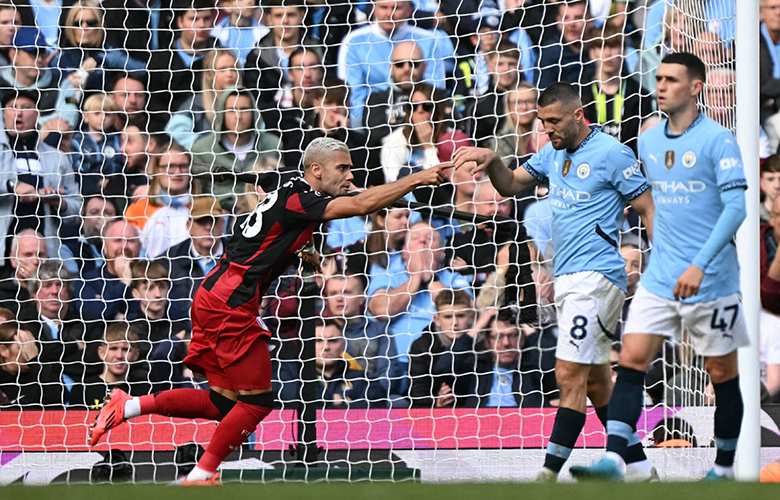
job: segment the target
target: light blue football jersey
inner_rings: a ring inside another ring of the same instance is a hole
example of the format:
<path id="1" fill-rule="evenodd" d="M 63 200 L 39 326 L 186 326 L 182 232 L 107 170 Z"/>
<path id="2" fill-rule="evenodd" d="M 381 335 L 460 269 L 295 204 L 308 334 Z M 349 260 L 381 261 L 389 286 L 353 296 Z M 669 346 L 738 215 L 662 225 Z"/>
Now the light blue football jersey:
<path id="1" fill-rule="evenodd" d="M 677 137 L 668 133 L 666 119 L 640 136 L 639 151 L 653 195 L 656 208 L 654 222 L 653 244 L 647 269 L 641 279 L 642 285 L 653 294 L 674 300 L 673 291 L 679 277 L 691 264 L 708 239 L 723 209 L 720 193 L 730 189 L 745 189 L 747 185 L 739 148 L 732 133 L 701 113 L 687 130 Z M 740 271 L 735 244 L 729 244 L 716 256 L 705 270 L 705 275 L 698 295 L 684 301 L 694 303 L 710 301 L 739 291 Z"/>
<path id="2" fill-rule="evenodd" d="M 541 182 L 549 181 L 549 196 L 553 214 L 552 221 L 552 240 L 554 247 L 554 276 L 590 271 L 599 272 L 625 292 L 627 281 L 625 262 L 619 253 L 617 243 L 626 201 L 634 199 L 649 188 L 632 150 L 596 127 L 592 127 L 592 132 L 574 152 L 555 150 L 550 143 L 524 163 L 524 168 Z"/>

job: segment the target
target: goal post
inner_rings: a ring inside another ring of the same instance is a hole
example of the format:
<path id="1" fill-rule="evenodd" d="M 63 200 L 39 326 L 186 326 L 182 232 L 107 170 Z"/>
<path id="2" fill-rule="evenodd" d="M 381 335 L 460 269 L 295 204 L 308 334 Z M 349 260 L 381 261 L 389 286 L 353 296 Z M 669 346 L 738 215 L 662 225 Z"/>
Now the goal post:
<path id="1" fill-rule="evenodd" d="M 745 412 L 736 456 L 737 475 L 740 480 L 757 481 L 761 467 L 760 383 L 759 322 L 761 307 L 760 295 L 759 220 L 760 191 L 758 184 L 760 177 L 759 144 L 759 56 L 759 1 L 736 1 L 736 38 L 735 42 L 736 78 L 736 137 L 742 153 L 744 169 L 748 180 L 747 199 L 747 217 L 737 234 L 737 246 L 740 258 L 743 305 L 752 345 L 739 350 L 740 383 L 744 401 Z"/>

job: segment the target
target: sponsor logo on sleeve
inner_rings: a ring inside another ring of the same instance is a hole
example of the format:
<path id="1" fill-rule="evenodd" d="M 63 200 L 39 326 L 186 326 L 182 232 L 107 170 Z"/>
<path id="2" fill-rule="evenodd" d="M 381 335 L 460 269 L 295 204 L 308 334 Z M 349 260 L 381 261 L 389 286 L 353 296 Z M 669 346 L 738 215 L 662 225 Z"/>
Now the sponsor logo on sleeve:
<path id="1" fill-rule="evenodd" d="M 634 163 L 633 165 L 623 170 L 623 174 L 626 179 L 628 179 L 634 175 L 641 175 L 641 170 L 638 164 L 639 163 Z"/>

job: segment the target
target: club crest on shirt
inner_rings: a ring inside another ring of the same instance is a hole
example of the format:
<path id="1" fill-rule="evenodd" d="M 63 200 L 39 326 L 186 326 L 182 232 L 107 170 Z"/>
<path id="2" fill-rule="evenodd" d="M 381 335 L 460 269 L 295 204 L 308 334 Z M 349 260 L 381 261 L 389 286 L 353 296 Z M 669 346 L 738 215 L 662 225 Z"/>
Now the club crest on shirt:
<path id="1" fill-rule="evenodd" d="M 675 161 L 675 152 L 672 150 L 670 150 L 666 152 L 665 157 L 665 165 L 667 169 L 671 169 L 674 165 Z"/>
<path id="2" fill-rule="evenodd" d="M 697 158 L 695 152 L 691 150 L 684 152 L 682 159 L 682 163 L 685 168 L 692 168 L 696 164 Z"/>
<path id="3" fill-rule="evenodd" d="M 590 167 L 587 163 L 582 163 L 584 164 L 580 164 L 577 168 L 577 175 L 580 179 L 584 179 L 588 177 L 590 173 L 591 168 Z"/>
<path id="4" fill-rule="evenodd" d="M 571 160 L 565 160 L 564 165 L 563 163 L 562 176 L 566 177 L 570 170 L 571 166 Z"/>

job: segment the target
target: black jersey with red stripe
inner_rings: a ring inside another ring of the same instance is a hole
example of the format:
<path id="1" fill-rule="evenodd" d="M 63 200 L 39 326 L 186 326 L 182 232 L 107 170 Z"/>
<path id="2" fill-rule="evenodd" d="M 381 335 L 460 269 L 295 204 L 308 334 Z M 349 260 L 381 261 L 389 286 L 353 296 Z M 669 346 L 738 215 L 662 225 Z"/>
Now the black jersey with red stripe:
<path id="1" fill-rule="evenodd" d="M 296 177 L 283 184 L 279 189 L 269 192 L 230 239 L 223 257 L 205 279 L 202 286 L 207 290 L 216 292 L 226 298 L 228 306 L 235 308 L 253 300 L 259 302 L 270 284 L 296 261 L 298 252 L 312 239 L 314 229 L 322 220 L 322 215 L 328 203 L 333 199 L 313 190 L 309 184 L 301 178 Z"/>

